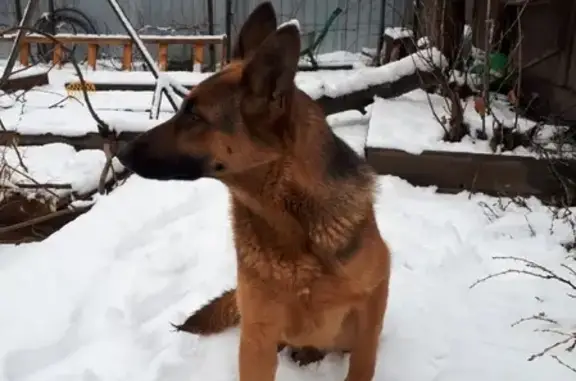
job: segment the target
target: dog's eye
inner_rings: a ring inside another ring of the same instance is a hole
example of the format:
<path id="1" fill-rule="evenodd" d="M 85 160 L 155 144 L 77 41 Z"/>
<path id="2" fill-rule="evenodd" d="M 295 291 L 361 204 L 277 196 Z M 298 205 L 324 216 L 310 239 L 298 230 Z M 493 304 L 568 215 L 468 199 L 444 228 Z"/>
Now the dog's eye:
<path id="1" fill-rule="evenodd" d="M 205 119 L 197 112 L 197 111 L 193 102 L 188 101 L 184 104 L 183 111 L 186 116 L 188 120 L 196 122 L 197 121 L 201 121 Z"/>
<path id="2" fill-rule="evenodd" d="M 203 119 L 199 114 L 193 111 L 193 112 L 187 114 L 187 118 L 191 121 L 196 122 L 202 121 Z"/>

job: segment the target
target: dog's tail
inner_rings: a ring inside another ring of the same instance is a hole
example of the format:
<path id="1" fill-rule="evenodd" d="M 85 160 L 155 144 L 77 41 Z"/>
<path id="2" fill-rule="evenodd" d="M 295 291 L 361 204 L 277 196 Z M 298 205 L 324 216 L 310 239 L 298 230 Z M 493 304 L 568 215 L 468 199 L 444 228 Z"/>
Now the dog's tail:
<path id="1" fill-rule="evenodd" d="M 211 301 L 193 314 L 192 316 L 188 317 L 184 323 L 180 325 L 174 325 L 177 331 L 183 331 L 200 335 L 209 335 L 222 332 L 226 329 L 238 325 L 240 321 L 240 316 L 236 301 L 236 290 L 232 289 L 225 292 Z"/>

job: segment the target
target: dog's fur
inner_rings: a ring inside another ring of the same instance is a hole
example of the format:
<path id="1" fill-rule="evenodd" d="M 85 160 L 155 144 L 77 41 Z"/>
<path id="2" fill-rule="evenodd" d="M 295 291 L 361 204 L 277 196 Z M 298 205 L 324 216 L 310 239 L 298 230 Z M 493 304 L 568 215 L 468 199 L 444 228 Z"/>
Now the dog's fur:
<path id="1" fill-rule="evenodd" d="M 192 315 L 179 329 L 203 335 L 217 333 L 236 325 L 240 325 L 239 381 L 274 381 L 277 364 L 277 350 L 285 346 L 293 348 L 296 360 L 305 363 L 321 359 L 325 351 L 349 351 L 351 361 L 346 381 L 370 381 L 374 374 L 377 348 L 387 301 L 390 272 L 390 253 L 378 230 L 374 212 L 375 175 L 365 161 L 331 131 L 320 107 L 294 84 L 300 49 L 299 28 L 289 24 L 278 29 L 274 9 L 268 1 L 256 8 L 242 28 L 230 64 L 192 89 L 178 112 L 169 120 L 143 134 L 121 150 L 117 156 L 123 164 L 142 177 L 161 180 L 194 180 L 205 177 L 218 179 L 228 187 L 231 201 L 232 224 L 237 255 L 237 288 L 226 292 Z"/>

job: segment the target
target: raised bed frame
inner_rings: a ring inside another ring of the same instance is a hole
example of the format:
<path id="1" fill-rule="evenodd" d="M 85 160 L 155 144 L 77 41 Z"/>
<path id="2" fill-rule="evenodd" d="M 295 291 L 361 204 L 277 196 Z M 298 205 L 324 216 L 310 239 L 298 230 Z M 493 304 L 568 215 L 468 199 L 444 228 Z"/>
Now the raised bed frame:
<path id="1" fill-rule="evenodd" d="M 102 46 L 123 46 L 122 70 L 130 71 L 132 67 L 133 47 L 134 43 L 130 36 L 126 35 L 58 34 L 54 36 L 61 44 L 56 44 L 53 51 L 53 62 L 57 67 L 61 67 L 63 53 L 62 44 L 88 44 L 88 53 L 87 62 L 92 69 L 96 69 L 98 49 Z M 192 62 L 204 63 L 205 49 L 209 46 L 218 46 L 221 51 L 221 66 L 226 62 L 226 35 L 206 36 L 208 35 L 174 36 L 140 35 L 142 42 L 146 44 L 154 44 L 158 46 L 158 54 L 157 61 L 160 71 L 166 71 L 168 63 L 168 45 L 190 45 L 192 49 Z M 54 44 L 51 40 L 39 34 L 28 34 L 23 36 L 19 46 L 19 63 L 27 67 L 30 63 L 30 44 Z M 0 41 L 12 41 L 16 38 L 16 34 L 7 34 L 0 37 Z"/>
<path id="2" fill-rule="evenodd" d="M 498 197 L 533 196 L 540 198 L 544 202 L 552 202 L 566 196 L 566 190 L 559 177 L 576 179 L 576 161 L 551 162 L 551 160 L 520 156 L 492 154 L 481 154 L 461 152 L 426 151 L 418 155 L 408 153 L 400 150 L 370 147 L 365 147 L 366 159 L 374 168 L 378 174 L 399 176 L 415 186 L 436 186 L 439 193 L 458 193 L 462 191 L 478 192 Z M 576 189 L 568 190 L 574 193 Z"/>

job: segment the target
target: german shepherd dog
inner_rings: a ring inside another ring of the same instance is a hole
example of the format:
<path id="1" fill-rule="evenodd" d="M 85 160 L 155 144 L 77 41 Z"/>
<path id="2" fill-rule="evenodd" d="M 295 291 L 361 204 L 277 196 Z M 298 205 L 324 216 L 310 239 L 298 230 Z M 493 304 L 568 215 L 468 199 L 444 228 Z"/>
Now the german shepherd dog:
<path id="1" fill-rule="evenodd" d="M 293 359 L 305 363 L 321 360 L 326 352 L 350 352 L 350 365 L 345 381 L 370 381 L 374 377 L 378 345 L 387 303 L 390 273 L 390 253 L 378 230 L 374 209 L 375 174 L 368 164 L 330 130 L 321 108 L 294 84 L 300 52 L 300 34 L 297 26 L 290 24 L 278 28 L 274 9 L 270 2 L 262 2 L 251 14 L 241 29 L 228 65 L 193 88 L 173 117 L 139 136 L 120 150 L 117 157 L 128 168 L 143 178 L 162 180 L 195 180 L 201 178 L 214 178 L 225 184 L 229 190 L 233 234 L 237 257 L 237 288 L 224 293 L 193 314 L 178 329 L 206 336 L 240 325 L 239 381 L 274 381 L 278 362 L 277 351 L 285 346 L 291 349 Z"/>

